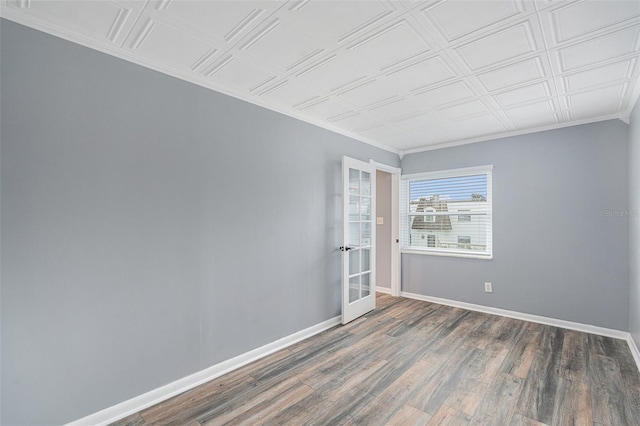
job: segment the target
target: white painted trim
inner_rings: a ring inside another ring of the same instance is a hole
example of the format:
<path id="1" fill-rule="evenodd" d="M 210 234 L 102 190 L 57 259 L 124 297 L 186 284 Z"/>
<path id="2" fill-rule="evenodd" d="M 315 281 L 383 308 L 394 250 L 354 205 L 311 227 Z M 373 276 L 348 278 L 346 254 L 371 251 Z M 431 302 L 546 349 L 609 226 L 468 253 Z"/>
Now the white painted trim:
<path id="1" fill-rule="evenodd" d="M 401 292 L 401 265 L 400 222 L 400 195 L 401 169 L 398 169 L 398 172 L 392 174 L 392 189 L 391 193 L 392 201 L 392 243 L 391 285 L 391 294 L 395 297 L 399 297 Z"/>
<path id="2" fill-rule="evenodd" d="M 622 118 L 629 116 L 630 111 L 622 111 L 624 112 L 609 115 L 580 120 L 575 120 L 542 127 L 534 129 L 528 129 L 488 135 L 475 138 L 464 139 L 456 141 L 445 142 L 414 148 L 399 151 L 400 159 L 409 154 L 421 152 L 441 149 L 481 142 L 496 140 L 511 137 L 537 133 L 540 132 L 593 123 L 615 119 Z"/>
<path id="3" fill-rule="evenodd" d="M 493 258 L 492 254 L 475 254 L 465 253 L 453 251 L 448 251 L 444 249 L 426 249 L 409 248 L 400 250 L 402 254 L 423 255 L 436 256 L 451 257 L 466 258 L 488 260 L 492 260 Z"/>
<path id="4" fill-rule="evenodd" d="M 381 163 L 374 161 L 376 160 L 370 159 L 369 162 L 371 164 L 378 170 L 392 174 L 399 173 L 401 172 L 401 169 L 396 167 L 391 166 Z"/>
<path id="5" fill-rule="evenodd" d="M 406 174 L 401 177 L 405 180 L 415 180 L 435 178 L 444 178 L 451 177 L 468 176 L 478 174 L 487 174 L 493 170 L 493 164 L 487 165 L 453 169 L 449 169 L 416 173 L 412 174 Z"/>
<path id="6" fill-rule="evenodd" d="M 629 332 L 627 338 L 628 339 L 626 339 L 635 362 L 640 372 L 640 352 L 631 334 Z"/>
<path id="7" fill-rule="evenodd" d="M 628 341 L 629 336 L 628 332 L 568 321 L 502 309 L 441 298 L 428 296 L 407 292 L 402 292 L 401 296 L 413 299 L 426 301 L 438 304 L 456 307 L 474 311 L 486 313 L 526 321 L 589 333 Z"/>
<path id="8" fill-rule="evenodd" d="M 78 426 L 93 425 L 100 426 L 109 424 L 173 397 L 250 363 L 340 324 L 341 317 L 338 316 L 287 336 L 268 344 L 217 364 L 158 388 L 118 404 L 67 424 L 67 426 Z"/>
<path id="9" fill-rule="evenodd" d="M 391 295 L 392 293 L 391 288 L 387 287 L 382 287 L 379 285 L 377 285 L 376 288 L 376 292 L 378 293 L 382 293 Z"/>

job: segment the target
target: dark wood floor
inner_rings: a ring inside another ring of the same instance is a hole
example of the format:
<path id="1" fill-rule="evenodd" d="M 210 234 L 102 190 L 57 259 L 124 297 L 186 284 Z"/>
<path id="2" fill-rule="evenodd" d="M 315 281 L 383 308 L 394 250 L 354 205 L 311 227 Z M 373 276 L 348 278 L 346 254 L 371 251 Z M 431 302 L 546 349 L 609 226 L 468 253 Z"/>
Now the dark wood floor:
<path id="1" fill-rule="evenodd" d="M 414 300 L 378 295 L 378 309 L 348 325 L 336 327 L 116 423 L 120 425 L 221 425 L 225 424 L 406 425 L 640 425 L 640 375 L 625 341 Z"/>

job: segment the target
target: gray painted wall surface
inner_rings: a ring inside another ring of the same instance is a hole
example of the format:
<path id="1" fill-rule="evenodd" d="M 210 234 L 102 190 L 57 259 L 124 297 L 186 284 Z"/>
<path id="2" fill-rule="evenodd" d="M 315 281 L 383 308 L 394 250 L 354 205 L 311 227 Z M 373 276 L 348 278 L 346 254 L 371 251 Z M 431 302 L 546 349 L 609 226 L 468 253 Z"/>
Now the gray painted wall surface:
<path id="1" fill-rule="evenodd" d="M 6 21 L 1 25 L 2 133 L 1 184 L 2 304 L 2 424 L 57 424 L 77 419 L 340 314 L 340 308 L 341 174 L 341 155 L 399 166 L 398 156 L 308 124 Z"/>
<path id="2" fill-rule="evenodd" d="M 381 171 L 377 171 L 376 176 L 376 217 L 383 217 L 384 225 L 376 225 L 376 286 L 390 289 L 391 285 L 391 219 L 391 174 Z"/>
<path id="3" fill-rule="evenodd" d="M 410 292 L 622 330 L 628 330 L 628 219 L 623 216 L 608 217 L 605 211 L 623 211 L 627 209 L 627 125 L 616 120 L 407 155 L 402 159 L 401 166 L 404 174 L 493 164 L 493 260 L 486 260 L 402 254 L 402 290 Z M 483 293 L 484 281 L 493 282 L 494 294 Z"/>
<path id="4" fill-rule="evenodd" d="M 628 207 L 630 214 L 629 219 L 629 280 L 630 286 L 629 290 L 630 294 L 629 301 L 629 330 L 637 346 L 640 346 L 640 103 L 637 103 L 631 114 L 629 129 L 629 169 L 628 173 L 629 197 L 629 202 Z"/>

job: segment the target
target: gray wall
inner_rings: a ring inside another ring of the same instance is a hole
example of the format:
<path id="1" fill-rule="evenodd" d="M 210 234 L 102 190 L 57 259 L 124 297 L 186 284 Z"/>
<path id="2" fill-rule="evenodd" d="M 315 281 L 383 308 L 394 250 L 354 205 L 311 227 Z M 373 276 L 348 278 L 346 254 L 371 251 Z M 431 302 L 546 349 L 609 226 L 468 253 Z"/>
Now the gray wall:
<path id="1" fill-rule="evenodd" d="M 402 291 L 411 292 L 621 330 L 628 330 L 628 219 L 624 216 L 606 216 L 606 210 L 624 212 L 627 208 L 627 124 L 615 120 L 407 155 L 402 159 L 401 166 L 405 174 L 429 171 L 493 164 L 493 260 L 486 260 L 402 254 Z M 492 282 L 494 293 L 483 293 L 484 281 Z"/>
<path id="2" fill-rule="evenodd" d="M 377 171 L 376 176 L 376 217 L 383 217 L 384 225 L 376 225 L 376 286 L 386 288 L 390 290 L 391 284 L 391 235 L 392 231 L 391 214 L 391 174 L 381 171 Z"/>
<path id="3" fill-rule="evenodd" d="M 629 330 L 637 346 L 640 346 L 640 103 L 637 103 L 631 114 L 629 129 L 629 171 L 628 169 L 629 201 L 628 208 L 630 213 L 629 218 L 629 280 L 630 284 L 629 311 Z"/>
<path id="4" fill-rule="evenodd" d="M 398 156 L 351 139 L 6 21 L 1 24 L 2 135 L 1 182 L 2 306 L 2 424 L 57 424 L 77 419 L 340 314 L 340 253 L 336 250 L 341 241 L 341 155 L 399 166 Z"/>

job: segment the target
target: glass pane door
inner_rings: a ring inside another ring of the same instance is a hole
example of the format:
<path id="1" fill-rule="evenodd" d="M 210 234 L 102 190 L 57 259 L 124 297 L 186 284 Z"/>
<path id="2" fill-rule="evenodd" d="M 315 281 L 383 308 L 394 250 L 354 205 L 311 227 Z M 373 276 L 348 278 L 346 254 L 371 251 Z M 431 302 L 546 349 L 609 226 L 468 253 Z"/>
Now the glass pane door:
<path id="1" fill-rule="evenodd" d="M 375 228 L 372 221 L 375 216 L 375 170 L 372 165 L 356 160 L 344 156 L 343 161 L 344 207 L 345 205 L 344 220 L 343 275 L 343 324 L 375 308 L 374 266 Z"/>
<path id="2" fill-rule="evenodd" d="M 350 208 L 349 219 L 349 304 L 370 295 L 370 289 L 369 285 L 371 272 L 370 267 L 371 245 L 371 207 L 372 203 L 371 190 L 371 173 L 355 169 L 349 167 L 349 204 Z"/>

